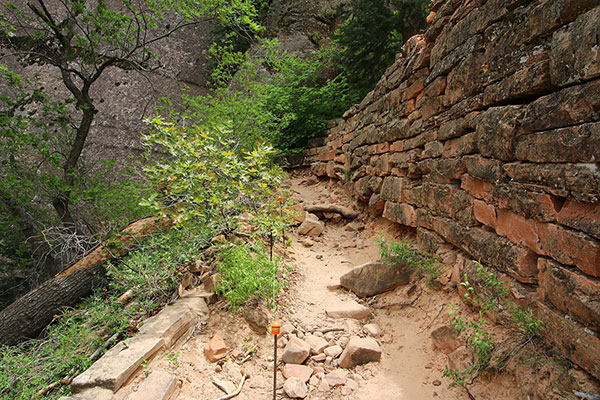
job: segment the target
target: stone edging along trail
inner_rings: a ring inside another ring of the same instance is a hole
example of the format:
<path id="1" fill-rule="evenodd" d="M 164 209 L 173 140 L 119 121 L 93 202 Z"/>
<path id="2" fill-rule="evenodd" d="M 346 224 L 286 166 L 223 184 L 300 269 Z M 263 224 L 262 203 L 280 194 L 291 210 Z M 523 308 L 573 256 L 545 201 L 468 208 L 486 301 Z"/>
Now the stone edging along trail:
<path id="1" fill-rule="evenodd" d="M 206 318 L 208 314 L 208 308 L 201 292 L 191 291 L 178 300 L 175 304 L 166 307 L 154 316 L 148 319 L 140 329 L 138 334 L 119 343 L 112 348 L 83 373 L 74 378 L 71 386 L 74 394 L 72 397 L 64 397 L 60 400 L 85 400 L 92 399 L 96 400 L 113 399 L 113 393 L 118 391 L 145 361 L 152 359 L 160 350 L 171 348 L 176 341 L 195 327 L 198 321 Z M 176 384 L 175 378 L 171 376 L 165 387 L 172 391 L 171 387 Z"/>

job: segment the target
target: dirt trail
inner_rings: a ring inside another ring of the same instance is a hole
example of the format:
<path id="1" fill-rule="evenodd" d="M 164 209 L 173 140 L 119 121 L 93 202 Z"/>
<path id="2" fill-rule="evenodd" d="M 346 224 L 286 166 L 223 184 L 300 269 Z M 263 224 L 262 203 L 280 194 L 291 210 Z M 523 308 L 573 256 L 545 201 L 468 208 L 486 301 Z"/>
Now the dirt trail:
<path id="1" fill-rule="evenodd" d="M 456 295 L 433 289 L 422 281 L 410 287 L 402 287 L 368 301 L 375 314 L 370 320 L 332 319 L 326 317 L 325 310 L 330 305 L 352 299 L 358 300 L 353 294 L 342 289 L 328 289 L 328 285 L 338 282 L 340 276 L 355 266 L 378 258 L 377 237 L 380 233 L 389 238 L 396 238 L 400 234 L 392 224 L 383 220 L 373 220 L 361 215 L 358 230 L 348 230 L 348 221 L 327 223 L 322 237 L 307 239 L 292 232 L 292 246 L 284 251 L 293 268 L 290 287 L 281 298 L 278 318 L 304 332 L 331 327 L 343 328 L 342 332 L 330 332 L 323 336 L 331 342 L 342 343 L 352 336 L 363 335 L 363 325 L 375 322 L 383 331 L 379 341 L 383 350 L 382 361 L 359 366 L 350 371 L 349 377 L 358 383 L 358 388 L 349 393 L 339 386 L 323 393 L 310 384 L 307 399 L 396 399 L 400 400 L 457 399 L 469 399 L 464 389 L 449 387 L 450 379 L 441 377 L 447 356 L 434 350 L 430 336 L 432 330 L 448 322 L 448 304 L 458 304 Z M 185 335 L 174 348 L 155 357 L 144 371 L 139 371 L 116 396 L 123 400 L 140 386 L 147 372 L 165 370 L 180 379 L 181 386 L 173 399 L 217 399 L 224 394 L 211 383 L 215 377 L 223 381 L 239 382 L 241 368 L 251 376 L 237 399 L 271 399 L 273 340 L 271 335 L 260 335 L 252 331 L 241 316 L 221 310 L 213 305 L 208 323 L 201 326 L 199 332 L 187 341 Z M 352 201 L 336 186 L 328 187 L 324 182 L 310 186 L 301 177 L 291 179 L 291 187 L 296 197 L 305 204 L 319 204 L 333 202 L 350 205 Z M 231 351 L 223 366 L 209 363 L 203 353 L 203 347 L 215 332 L 220 332 Z M 244 365 L 239 364 L 240 354 L 256 345 L 256 352 Z M 278 398 L 287 398 L 281 389 L 284 379 L 278 371 Z M 326 370 L 334 368 L 310 360 L 308 365 Z M 477 398 L 514 398 L 495 391 L 493 395 Z M 404 303 L 419 297 L 411 306 L 386 305 Z M 284 351 L 280 346 L 279 355 Z"/>
<path id="2" fill-rule="evenodd" d="M 442 381 L 442 370 L 446 359 L 433 350 L 429 333 L 445 320 L 446 312 L 442 312 L 431 325 L 430 329 L 423 329 L 435 315 L 440 307 L 448 308 L 442 295 L 434 299 L 428 298 L 433 292 L 420 297 L 413 307 L 392 307 L 374 310 L 372 321 L 345 320 L 347 324 L 359 326 L 350 330 L 361 332 L 361 326 L 369 322 L 375 322 L 382 330 L 381 342 L 384 353 L 380 363 L 357 367 L 358 371 L 363 369 L 367 375 L 351 398 L 361 399 L 432 399 L 436 397 L 444 399 L 463 399 L 467 395 L 460 390 L 448 388 L 448 381 L 438 387 L 433 385 L 434 380 Z M 345 223 L 327 225 L 322 238 L 317 239 L 314 246 L 306 248 L 297 242 L 303 238 L 295 237 L 293 249 L 296 253 L 297 269 L 304 278 L 296 288 L 295 299 L 301 304 L 314 305 L 310 307 L 300 307 L 297 313 L 303 321 L 313 320 L 315 324 L 324 317 L 326 307 L 332 303 L 356 298 L 353 294 L 342 289 L 334 292 L 326 288 L 329 283 L 338 283 L 339 277 L 355 266 L 378 259 L 377 237 L 381 234 L 387 238 L 395 238 L 398 234 L 391 222 L 381 219 L 367 221 L 364 231 L 347 231 Z M 306 204 L 314 204 L 335 201 L 345 203 L 351 202 L 336 185 L 332 194 L 324 190 L 324 185 L 306 186 L 294 181 L 293 189 Z M 396 291 L 378 296 L 378 305 L 407 302 L 406 288 L 399 287 Z M 437 310 L 425 303 L 440 303 Z M 323 259 L 317 260 L 316 255 L 321 255 Z M 416 290 L 428 290 L 420 287 Z"/>

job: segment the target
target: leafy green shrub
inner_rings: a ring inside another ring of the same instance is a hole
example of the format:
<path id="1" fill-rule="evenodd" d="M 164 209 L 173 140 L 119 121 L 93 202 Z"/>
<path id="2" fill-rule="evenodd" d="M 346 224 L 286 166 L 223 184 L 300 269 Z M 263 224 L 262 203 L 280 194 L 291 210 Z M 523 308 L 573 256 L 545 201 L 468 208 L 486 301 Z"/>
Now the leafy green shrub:
<path id="1" fill-rule="evenodd" d="M 430 255 L 421 252 L 412 246 L 408 239 L 404 238 L 399 241 L 388 241 L 381 236 L 376 240 L 380 250 L 380 256 L 383 261 L 389 265 L 392 266 L 399 262 L 403 262 L 410 267 L 421 271 L 425 273 L 429 282 L 431 282 L 440 275 L 442 271 L 438 260 Z"/>
<path id="2" fill-rule="evenodd" d="M 286 268 L 280 269 L 276 261 L 271 261 L 261 245 L 251 246 L 247 243 L 223 249 L 219 253 L 220 260 L 217 264 L 217 269 L 221 275 L 217 287 L 217 292 L 227 298 L 233 309 L 237 309 L 253 296 L 264 299 L 270 307 L 275 307 L 274 297 L 286 283 Z"/>
<path id="3" fill-rule="evenodd" d="M 106 269 L 106 285 L 94 295 L 72 308 L 64 309 L 62 316 L 47 327 L 43 339 L 29 341 L 17 346 L 7 346 L 0 348 L 0 399 L 31 400 L 39 390 L 56 381 L 84 370 L 92 363 L 89 356 L 114 334 L 124 338 L 135 332 L 136 325 L 147 315 L 167 302 L 175 291 L 187 264 L 196 259 L 200 250 L 207 247 L 214 232 L 204 227 L 192 224 L 181 224 L 180 227 L 146 237 L 136 250 L 121 258 L 120 262 L 109 262 Z M 127 290 L 133 291 L 131 305 L 127 307 L 117 301 L 118 297 Z M 60 385 L 52 394 L 56 396 L 69 394 L 69 387 Z"/>
<path id="4" fill-rule="evenodd" d="M 209 131 L 191 121 L 187 120 L 177 123 L 164 121 L 160 116 L 148 121 L 152 130 L 145 136 L 147 146 L 152 149 L 158 149 L 161 156 L 158 161 L 145 168 L 147 176 L 155 189 L 144 202 L 166 216 L 172 218 L 176 225 L 189 221 L 217 231 L 233 231 L 233 219 L 241 213 L 248 210 L 255 211 L 261 209 L 261 203 L 272 196 L 281 179 L 281 170 L 273 165 L 268 156 L 270 149 L 263 146 L 250 150 L 242 149 L 241 154 L 235 151 L 235 143 L 224 138 L 219 130 Z"/>
<path id="5" fill-rule="evenodd" d="M 497 347 L 492 334 L 485 329 L 486 320 L 484 314 L 490 312 L 494 313 L 509 309 L 508 319 L 504 322 L 507 327 L 516 331 L 525 338 L 524 343 L 529 342 L 541 334 L 544 328 L 542 321 L 536 318 L 532 310 L 517 304 L 509 298 L 510 288 L 509 283 L 499 279 L 497 272 L 487 270 L 480 261 L 474 261 L 476 268 L 470 281 L 468 275 L 464 273 L 464 278 L 460 284 L 465 290 L 464 298 L 465 302 L 469 301 L 473 309 L 478 311 L 479 316 L 477 320 L 467 319 L 456 315 L 457 307 L 451 307 L 449 315 L 454 317 L 452 321 L 452 326 L 458 334 L 465 333 L 467 337 L 467 344 L 473 349 L 474 357 L 474 363 L 462 371 L 453 370 L 446 368 L 443 374 L 452 378 L 454 384 L 465 386 L 480 372 L 492 368 L 498 371 L 502 370 L 507 361 L 514 354 L 512 349 L 497 357 L 494 365 L 491 365 L 492 354 Z"/>
<path id="6" fill-rule="evenodd" d="M 308 140 L 323 132 L 326 128 L 327 121 L 338 118 L 353 104 L 360 100 L 359 94 L 351 90 L 347 82 L 347 76 L 340 74 L 336 74 L 331 60 L 333 48 L 324 48 L 308 57 L 304 58 L 283 53 L 272 59 L 272 75 L 270 84 L 266 91 L 266 103 L 269 109 L 284 122 L 274 140 L 273 145 L 287 152 L 293 152 L 304 148 L 307 144 Z"/>

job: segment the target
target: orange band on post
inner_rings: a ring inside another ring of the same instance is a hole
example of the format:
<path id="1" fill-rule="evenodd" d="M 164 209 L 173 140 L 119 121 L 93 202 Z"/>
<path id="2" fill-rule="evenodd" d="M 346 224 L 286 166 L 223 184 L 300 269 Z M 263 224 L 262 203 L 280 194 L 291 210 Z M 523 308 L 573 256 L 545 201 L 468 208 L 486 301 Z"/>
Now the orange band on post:
<path id="1" fill-rule="evenodd" d="M 274 335 L 278 335 L 280 334 L 281 322 L 279 321 L 273 321 L 271 324 L 271 333 Z"/>

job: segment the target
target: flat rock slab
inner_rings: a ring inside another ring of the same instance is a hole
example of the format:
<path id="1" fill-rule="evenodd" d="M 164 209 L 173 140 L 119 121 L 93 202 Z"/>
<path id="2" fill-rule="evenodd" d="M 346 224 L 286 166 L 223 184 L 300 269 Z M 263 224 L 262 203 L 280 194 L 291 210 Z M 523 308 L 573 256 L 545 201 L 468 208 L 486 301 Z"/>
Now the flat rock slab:
<path id="1" fill-rule="evenodd" d="M 208 315 L 209 311 L 206 302 L 210 300 L 209 296 L 214 296 L 214 293 L 207 292 L 200 286 L 198 287 L 186 292 L 172 307 L 179 306 L 186 306 L 198 316 L 203 315 Z"/>
<path id="2" fill-rule="evenodd" d="M 154 316 L 148 319 L 140 329 L 138 334 L 145 334 L 164 338 L 165 347 L 169 348 L 191 327 L 196 324 L 196 314 L 187 307 L 175 304 L 175 305 L 166 307 L 160 312 Z"/>
<path id="3" fill-rule="evenodd" d="M 282 373 L 285 378 L 290 378 L 295 377 L 301 380 L 305 383 L 309 381 L 310 378 L 313 373 L 313 369 L 308 366 L 296 364 L 287 364 L 282 368 Z"/>
<path id="4" fill-rule="evenodd" d="M 438 328 L 431 333 L 432 340 L 435 347 L 442 352 L 447 355 L 451 353 L 455 350 L 460 346 L 460 342 L 458 339 L 458 335 L 452 327 L 448 325 L 445 325 Z"/>
<path id="5" fill-rule="evenodd" d="M 371 314 L 371 310 L 367 307 L 360 304 L 355 301 L 351 300 L 340 304 L 331 306 L 326 309 L 326 313 L 329 317 L 334 318 L 344 318 L 363 319 L 369 317 Z"/>
<path id="6" fill-rule="evenodd" d="M 345 288 L 353 292 L 360 297 L 367 297 L 386 292 L 402 285 L 409 284 L 415 272 L 414 268 L 411 268 L 402 264 L 398 264 L 391 266 L 378 262 L 369 262 L 355 267 L 340 278 L 340 284 Z"/>
<path id="7" fill-rule="evenodd" d="M 324 349 L 324 351 L 325 355 L 334 358 L 338 356 L 338 355 L 342 353 L 343 350 L 341 346 L 337 345 L 333 345 Z"/>
<path id="8" fill-rule="evenodd" d="M 76 395 L 66 397 L 62 397 L 58 400 L 116 400 L 112 390 L 108 389 L 95 387 L 96 388 L 91 388 L 84 391 Z"/>
<path id="9" fill-rule="evenodd" d="M 340 386 L 345 384 L 348 378 L 348 371 L 341 369 L 336 369 L 326 374 L 325 379 L 329 385 L 330 387 Z"/>
<path id="10" fill-rule="evenodd" d="M 309 345 L 311 349 L 311 354 L 316 355 L 322 352 L 325 348 L 329 346 L 329 343 L 324 338 L 310 334 L 309 334 L 304 337 L 304 341 L 309 344 Z"/>
<path id="11" fill-rule="evenodd" d="M 305 398 L 308 394 L 308 389 L 305 383 L 300 379 L 295 377 L 291 377 L 285 381 L 284 386 L 283 384 L 283 389 L 287 396 L 291 398 Z"/>
<path id="12" fill-rule="evenodd" d="M 164 345 L 164 340 L 160 337 L 151 336 L 140 334 L 121 342 L 116 345 L 84 372 L 76 377 L 73 381 L 71 386 L 74 393 L 78 393 L 84 389 L 96 386 L 109 389 L 116 392 L 122 385 L 135 371 L 141 364 L 143 360 L 148 359 Z"/>
<path id="13" fill-rule="evenodd" d="M 163 371 L 153 371 L 146 379 L 141 382 L 139 389 L 128 397 L 128 400 L 168 400 L 177 389 L 177 379 L 172 375 Z"/>

